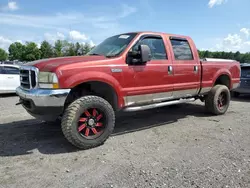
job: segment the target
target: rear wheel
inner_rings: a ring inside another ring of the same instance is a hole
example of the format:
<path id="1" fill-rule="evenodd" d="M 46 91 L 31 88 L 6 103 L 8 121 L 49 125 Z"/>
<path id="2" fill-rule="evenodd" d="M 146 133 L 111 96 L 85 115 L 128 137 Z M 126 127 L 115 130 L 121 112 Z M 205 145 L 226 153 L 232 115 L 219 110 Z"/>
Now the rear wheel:
<path id="1" fill-rule="evenodd" d="M 222 85 L 215 85 L 208 94 L 205 99 L 205 105 L 207 110 L 212 113 L 216 115 L 220 115 L 225 113 L 227 110 L 229 106 L 230 102 L 230 98 L 231 98 L 229 89 L 226 86 Z"/>
<path id="2" fill-rule="evenodd" d="M 114 128 L 115 122 L 115 114 L 113 109 L 111 105 L 107 101 L 100 97 L 96 96 L 85 96 L 78 99 L 69 105 L 66 110 L 62 118 L 62 130 L 67 140 L 75 146 L 81 149 L 86 149 L 98 146 L 104 143 L 108 138 L 112 132 Z"/>

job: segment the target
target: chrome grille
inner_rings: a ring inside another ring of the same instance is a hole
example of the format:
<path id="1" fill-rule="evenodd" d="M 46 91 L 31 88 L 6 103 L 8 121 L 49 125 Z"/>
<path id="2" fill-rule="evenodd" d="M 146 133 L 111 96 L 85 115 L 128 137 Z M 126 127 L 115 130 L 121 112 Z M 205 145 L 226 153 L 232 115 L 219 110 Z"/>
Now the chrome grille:
<path id="1" fill-rule="evenodd" d="M 22 88 L 27 89 L 32 89 L 37 87 L 37 79 L 38 69 L 34 67 L 30 66 L 22 66 L 20 69 L 20 84 Z"/>

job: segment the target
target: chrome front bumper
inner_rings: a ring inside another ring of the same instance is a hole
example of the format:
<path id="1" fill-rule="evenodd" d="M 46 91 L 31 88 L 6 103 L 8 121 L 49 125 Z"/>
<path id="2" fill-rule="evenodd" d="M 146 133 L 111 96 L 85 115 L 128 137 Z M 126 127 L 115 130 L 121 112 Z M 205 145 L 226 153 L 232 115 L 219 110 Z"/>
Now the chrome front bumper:
<path id="1" fill-rule="evenodd" d="M 19 86 L 16 90 L 16 94 L 20 97 L 20 102 L 22 105 L 27 111 L 29 113 L 33 116 L 37 118 L 46 120 L 55 119 L 63 112 L 65 101 L 70 91 L 70 89 L 38 89 L 40 88 L 27 90 L 20 87 Z"/>

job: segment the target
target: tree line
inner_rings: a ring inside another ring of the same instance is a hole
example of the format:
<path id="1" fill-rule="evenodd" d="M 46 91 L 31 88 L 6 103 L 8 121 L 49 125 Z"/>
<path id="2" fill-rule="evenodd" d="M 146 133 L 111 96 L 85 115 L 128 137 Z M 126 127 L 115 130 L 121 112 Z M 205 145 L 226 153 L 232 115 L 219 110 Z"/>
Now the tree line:
<path id="1" fill-rule="evenodd" d="M 23 44 L 19 42 L 15 42 L 10 45 L 8 49 L 8 53 L 4 50 L 0 48 L 0 61 L 4 61 L 8 59 L 12 61 L 13 60 L 17 60 L 25 62 L 30 61 L 46 58 L 56 57 L 69 56 L 84 55 L 88 53 L 93 47 L 88 43 L 82 44 L 78 43 L 80 42 L 72 43 L 65 40 L 58 40 L 52 45 L 46 41 L 42 41 L 40 48 L 38 47 L 36 43 L 32 42 L 27 42 Z M 200 58 L 213 58 L 232 59 L 236 60 L 242 63 L 250 63 L 250 52 L 246 53 L 240 53 L 239 51 L 235 52 L 230 52 L 218 51 L 214 52 L 208 51 L 202 51 L 198 50 Z"/>
<path id="2" fill-rule="evenodd" d="M 217 51 L 213 52 L 209 51 L 202 51 L 198 50 L 200 58 L 214 58 L 231 59 L 236 60 L 240 62 L 241 63 L 250 63 L 250 52 L 246 53 L 240 53 L 239 51 L 235 52 L 231 52 Z"/>
<path id="3" fill-rule="evenodd" d="M 27 42 L 23 44 L 19 42 L 15 42 L 10 45 L 8 49 L 8 53 L 4 50 L 0 48 L 0 61 L 6 61 L 7 59 L 12 61 L 16 60 L 24 62 L 32 61 L 40 59 L 56 57 L 69 56 L 85 55 L 86 54 L 93 48 L 89 43 L 81 44 L 79 42 L 73 43 L 69 42 L 65 40 L 57 40 L 52 46 L 48 41 L 43 41 L 40 46 L 40 49 L 38 46 L 35 42 Z"/>

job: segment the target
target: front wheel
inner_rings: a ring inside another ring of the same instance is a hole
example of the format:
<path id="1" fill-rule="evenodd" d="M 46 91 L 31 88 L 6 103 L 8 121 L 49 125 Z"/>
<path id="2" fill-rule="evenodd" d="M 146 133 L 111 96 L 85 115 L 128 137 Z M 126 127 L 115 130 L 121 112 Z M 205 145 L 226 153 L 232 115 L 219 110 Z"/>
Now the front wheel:
<path id="1" fill-rule="evenodd" d="M 205 105 L 207 110 L 212 113 L 216 115 L 220 115 L 226 113 L 227 110 L 229 106 L 230 102 L 230 97 L 231 99 L 229 88 L 224 85 L 215 85 L 208 94 L 205 99 Z"/>
<path id="2" fill-rule="evenodd" d="M 108 138 L 113 131 L 115 123 L 115 114 L 113 109 L 111 105 L 107 101 L 100 97 L 96 96 L 85 96 L 76 100 L 68 106 L 63 115 L 62 120 L 62 131 L 67 140 L 72 144 L 77 147 L 81 149 L 87 149 L 98 146 L 104 143 Z"/>

